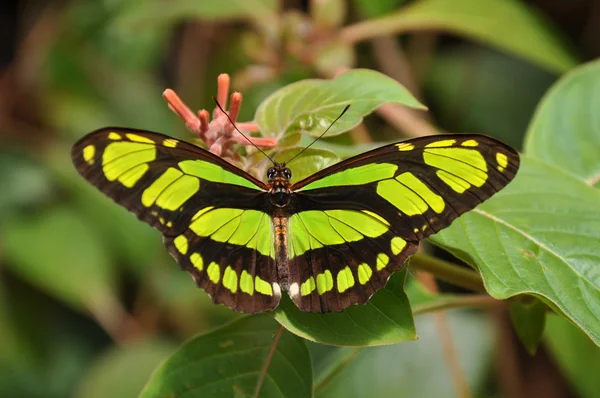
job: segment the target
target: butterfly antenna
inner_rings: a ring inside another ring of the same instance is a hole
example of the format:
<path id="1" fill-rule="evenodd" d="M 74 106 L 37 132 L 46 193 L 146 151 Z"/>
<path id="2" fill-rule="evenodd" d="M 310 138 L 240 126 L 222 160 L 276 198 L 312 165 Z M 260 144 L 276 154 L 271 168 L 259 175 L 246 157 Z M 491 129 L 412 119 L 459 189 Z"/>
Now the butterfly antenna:
<path id="1" fill-rule="evenodd" d="M 259 147 L 253 142 L 250 139 L 250 138 L 240 131 L 228 114 L 222 107 L 219 103 L 217 99 L 213 96 L 212 98 L 216 105 L 227 118 L 237 132 L 241 134 L 248 142 L 258 150 L 267 158 L 274 164 L 275 164 L 274 160 L 268 155 Z"/>
<path id="2" fill-rule="evenodd" d="M 343 110 L 337 118 L 332 122 L 328 128 L 315 139 L 308 145 L 286 162 L 283 164 L 288 164 L 307 149 L 311 147 L 311 146 L 325 135 L 331 128 L 346 112 L 350 107 L 349 103 Z"/>

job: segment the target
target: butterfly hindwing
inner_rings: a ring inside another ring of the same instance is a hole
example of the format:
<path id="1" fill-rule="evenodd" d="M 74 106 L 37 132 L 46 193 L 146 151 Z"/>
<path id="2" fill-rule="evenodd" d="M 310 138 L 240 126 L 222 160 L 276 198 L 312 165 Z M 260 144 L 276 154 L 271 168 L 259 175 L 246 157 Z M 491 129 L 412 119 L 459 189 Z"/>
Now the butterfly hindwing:
<path id="1" fill-rule="evenodd" d="M 288 240 L 290 261 L 290 295 L 300 310 L 324 312 L 340 311 L 352 304 L 365 304 L 377 290 L 384 287 L 391 273 L 401 268 L 405 260 L 417 250 L 418 243 L 404 240 L 391 232 L 389 224 L 372 213 L 356 210 L 334 210 L 314 211 L 295 213 L 290 219 L 290 236 Z"/>
<path id="2" fill-rule="evenodd" d="M 376 290 L 384 286 L 391 273 L 401 268 L 406 259 L 417 250 L 419 241 L 448 226 L 461 214 L 472 209 L 504 187 L 514 178 L 519 166 L 519 155 L 511 148 L 493 139 L 478 135 L 441 135 L 415 139 L 382 147 L 346 160 L 321 171 L 293 185 L 295 214 L 291 215 L 288 241 L 291 267 L 295 271 L 290 279 L 290 286 L 300 286 L 289 290 L 293 299 L 301 309 L 309 311 L 338 311 L 354 303 L 365 303 Z M 320 276 L 321 289 L 317 280 Z"/>
<path id="3" fill-rule="evenodd" d="M 220 208 L 209 207 L 200 210 L 186 231 L 177 237 L 164 237 L 164 244 L 183 269 L 190 273 L 198 285 L 207 291 L 215 303 L 224 304 L 237 311 L 255 313 L 274 309 L 279 303 L 281 292 L 277 279 L 272 225 L 269 215 L 260 211 L 229 208 Z"/>
<path id="4" fill-rule="evenodd" d="M 261 211 L 266 199 L 266 186 L 248 174 L 209 152 L 194 145 L 152 132 L 119 128 L 105 128 L 85 136 L 72 148 L 72 158 L 79 173 L 111 198 L 131 211 L 139 218 L 163 233 L 165 245 L 183 269 L 191 273 L 198 285 L 206 290 L 215 302 L 225 304 L 238 311 L 255 312 L 270 310 L 276 307 L 279 301 L 275 275 L 273 234 L 269 215 Z M 244 227 L 255 225 L 253 230 Z"/>

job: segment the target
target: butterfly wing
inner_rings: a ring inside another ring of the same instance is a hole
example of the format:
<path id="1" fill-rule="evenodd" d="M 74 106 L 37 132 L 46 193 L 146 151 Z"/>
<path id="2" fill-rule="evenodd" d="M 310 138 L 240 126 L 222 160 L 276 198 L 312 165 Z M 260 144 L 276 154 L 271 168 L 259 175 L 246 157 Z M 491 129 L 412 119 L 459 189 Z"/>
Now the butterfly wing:
<path id="1" fill-rule="evenodd" d="M 198 285 L 207 291 L 215 303 L 222 303 L 237 311 L 254 313 L 273 309 L 279 304 L 280 294 L 277 283 L 272 225 L 269 214 L 263 209 L 267 194 L 265 184 L 213 154 L 194 145 L 152 132 L 119 128 L 105 128 L 89 134 L 77 142 L 72 148 L 72 158 L 76 168 L 83 177 L 115 201 L 161 232 L 166 247 L 183 269 L 190 273 Z"/>
<path id="2" fill-rule="evenodd" d="M 402 267 L 407 258 L 417 250 L 419 241 L 448 226 L 460 215 L 483 202 L 508 184 L 515 176 L 519 166 L 519 156 L 513 149 L 494 139 L 479 135 L 441 135 L 415 139 L 382 147 L 346 160 L 321 171 L 293 185 L 294 199 L 294 213 L 289 218 L 288 251 L 290 266 L 290 293 L 297 306 L 304 311 L 340 311 L 352 304 L 366 303 L 373 293 L 384 286 L 391 274 Z"/>

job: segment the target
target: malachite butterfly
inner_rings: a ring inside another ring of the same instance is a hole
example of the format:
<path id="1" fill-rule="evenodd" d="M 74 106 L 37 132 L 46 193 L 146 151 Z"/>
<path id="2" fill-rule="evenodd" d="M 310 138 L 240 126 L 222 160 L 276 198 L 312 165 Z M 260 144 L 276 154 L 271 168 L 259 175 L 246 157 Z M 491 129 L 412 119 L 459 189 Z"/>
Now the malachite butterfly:
<path id="1" fill-rule="evenodd" d="M 342 161 L 293 184 L 291 170 L 284 164 L 274 164 L 268 171 L 265 183 L 198 146 L 153 132 L 120 128 L 103 128 L 84 137 L 73 146 L 72 159 L 79 173 L 93 185 L 162 233 L 165 246 L 179 264 L 214 301 L 241 312 L 254 313 L 273 310 L 278 306 L 283 291 L 287 292 L 300 310 L 320 312 L 340 311 L 353 304 L 364 304 L 416 251 L 420 241 L 448 226 L 461 214 L 472 209 L 506 186 L 516 176 L 520 156 L 510 147 L 494 139 L 480 135 L 441 135 L 418 138 L 385 146 Z"/>

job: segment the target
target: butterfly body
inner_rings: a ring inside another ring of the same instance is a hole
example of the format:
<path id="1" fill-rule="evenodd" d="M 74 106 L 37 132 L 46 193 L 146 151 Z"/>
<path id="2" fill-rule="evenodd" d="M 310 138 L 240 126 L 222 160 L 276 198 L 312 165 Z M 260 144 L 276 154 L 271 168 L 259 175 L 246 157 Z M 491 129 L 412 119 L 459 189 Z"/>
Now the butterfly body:
<path id="1" fill-rule="evenodd" d="M 183 269 L 190 273 L 198 285 L 208 292 L 215 303 L 223 304 L 237 311 L 253 313 L 276 309 L 283 292 L 287 292 L 300 310 L 317 312 L 340 311 L 353 304 L 364 304 L 417 249 L 421 240 L 447 226 L 461 214 L 473 208 L 507 185 L 514 177 L 519 166 L 519 155 L 511 148 L 493 139 L 479 135 L 444 135 L 419 138 L 382 147 L 340 162 L 300 181 L 291 184 L 292 172 L 288 165 L 276 163 L 268 170 L 266 184 L 209 152 L 192 144 L 152 132 L 119 128 L 105 128 L 89 134 L 74 145 L 71 156 L 81 176 L 163 234 L 164 245 Z"/>

